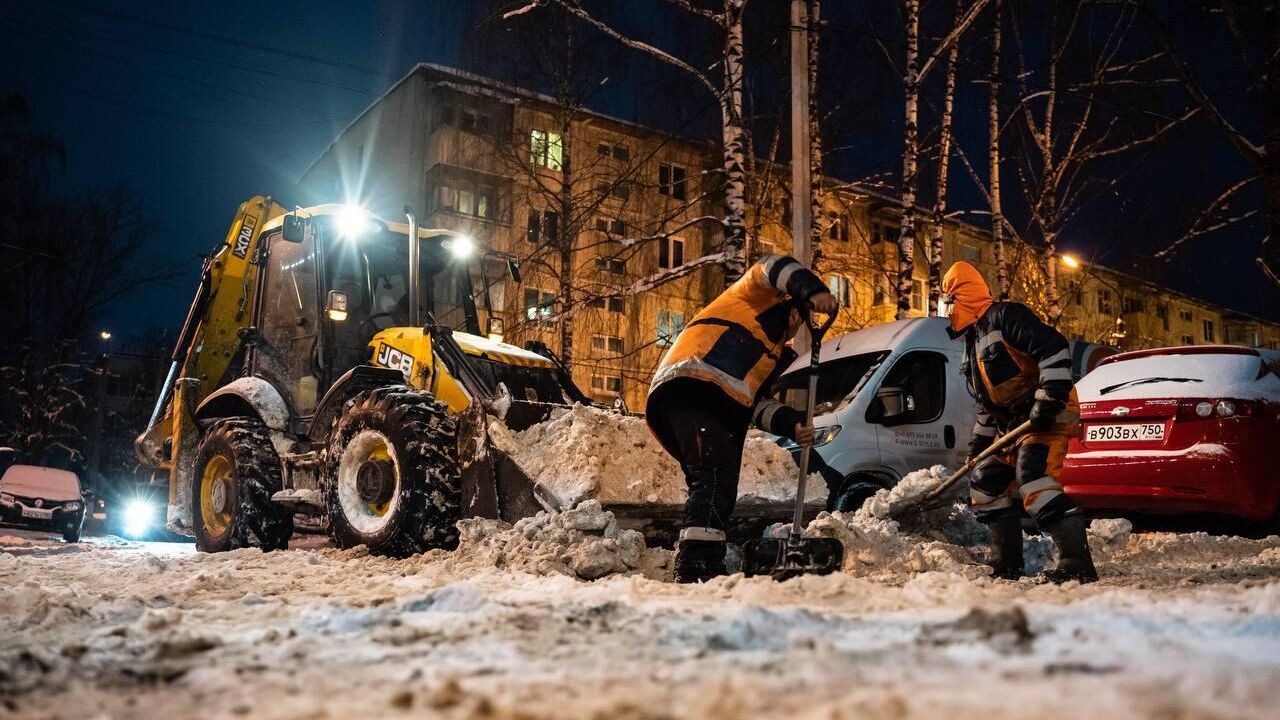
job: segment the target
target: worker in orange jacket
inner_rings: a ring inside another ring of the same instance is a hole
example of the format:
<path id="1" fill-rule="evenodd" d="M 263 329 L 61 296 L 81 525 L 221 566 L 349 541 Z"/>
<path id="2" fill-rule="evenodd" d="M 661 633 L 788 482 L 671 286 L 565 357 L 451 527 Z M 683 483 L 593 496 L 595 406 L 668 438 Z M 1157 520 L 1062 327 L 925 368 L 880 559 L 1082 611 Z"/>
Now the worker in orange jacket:
<path id="1" fill-rule="evenodd" d="M 662 359 L 652 381 L 646 405 L 647 424 L 664 448 L 682 465 L 688 490 L 675 561 L 677 582 L 700 582 L 725 573 L 726 527 L 735 505 L 745 436 L 751 424 L 774 434 L 790 437 L 802 444 L 812 441 L 813 429 L 804 425 L 804 414 L 767 396 L 775 379 L 797 356 L 787 345 L 801 326 L 802 311 L 814 310 L 832 315 L 839 304 L 820 279 L 793 257 L 765 256 L 689 322 Z"/>
<path id="2" fill-rule="evenodd" d="M 1060 332 L 1041 321 L 1027 306 L 1016 302 L 994 302 L 983 275 L 967 262 L 956 262 L 943 277 L 942 291 L 951 305 L 950 331 L 954 338 L 963 336 L 966 344 L 964 371 L 980 408 L 969 448 L 970 458 L 987 449 L 1001 435 L 1028 419 L 1032 427 L 1007 454 L 990 458 L 977 467 L 970 482 L 971 504 L 979 520 L 987 524 L 992 534 L 994 576 L 1013 580 L 1024 575 L 1021 519 L 1024 509 L 1054 541 L 1059 551 L 1058 565 L 1042 576 L 1052 582 L 1091 582 L 1098 579 L 1086 538 L 1086 519 L 1081 509 L 1063 492 L 1060 475 L 1069 440 L 1079 432 L 1079 407 L 1073 383 L 1068 342 Z"/>

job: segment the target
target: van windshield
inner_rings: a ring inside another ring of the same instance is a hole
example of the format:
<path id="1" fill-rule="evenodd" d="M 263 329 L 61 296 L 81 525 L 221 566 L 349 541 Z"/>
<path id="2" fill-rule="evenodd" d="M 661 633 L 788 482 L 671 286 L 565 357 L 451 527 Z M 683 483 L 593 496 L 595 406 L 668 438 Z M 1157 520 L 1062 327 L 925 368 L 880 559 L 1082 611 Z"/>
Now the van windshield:
<path id="1" fill-rule="evenodd" d="M 832 409 L 859 389 L 870 375 L 890 353 L 887 349 L 824 362 L 820 365 L 816 405 L 829 405 L 825 410 Z M 779 400 L 794 408 L 803 412 L 808 382 L 808 373 L 803 369 L 784 376 L 779 382 L 775 394 Z"/>

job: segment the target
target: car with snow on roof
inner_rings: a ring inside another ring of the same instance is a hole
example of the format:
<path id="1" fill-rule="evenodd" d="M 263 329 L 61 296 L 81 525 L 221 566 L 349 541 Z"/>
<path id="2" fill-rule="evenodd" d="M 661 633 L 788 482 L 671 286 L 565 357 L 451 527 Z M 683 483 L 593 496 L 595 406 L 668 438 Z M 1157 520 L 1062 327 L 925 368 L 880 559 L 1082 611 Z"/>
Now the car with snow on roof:
<path id="1" fill-rule="evenodd" d="M 66 470 L 14 463 L 0 477 L 0 525 L 61 533 L 67 542 L 79 542 L 86 505 L 77 474 Z"/>
<path id="2" fill-rule="evenodd" d="M 1086 509 L 1099 512 L 1171 515 L 1208 513 L 1267 523 L 1273 531 L 1280 527 L 1280 477 L 1275 466 L 1280 453 L 1280 352 L 1233 346 L 1188 346 L 1136 351 L 1110 356 L 1077 384 L 1083 433 L 1070 444 L 1062 475 L 1065 491 Z"/>

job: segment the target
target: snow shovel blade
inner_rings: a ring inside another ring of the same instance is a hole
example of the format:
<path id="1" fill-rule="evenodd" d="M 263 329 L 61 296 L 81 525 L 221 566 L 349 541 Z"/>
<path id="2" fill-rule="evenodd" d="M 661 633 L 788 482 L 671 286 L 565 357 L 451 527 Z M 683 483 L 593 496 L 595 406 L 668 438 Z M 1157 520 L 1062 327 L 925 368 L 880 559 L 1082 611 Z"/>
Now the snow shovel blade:
<path id="1" fill-rule="evenodd" d="M 831 538 L 763 538 L 750 541 L 743 547 L 743 572 L 747 576 L 769 575 L 779 582 L 805 574 L 826 575 L 838 570 L 843 566 L 844 548 L 839 539 Z"/>

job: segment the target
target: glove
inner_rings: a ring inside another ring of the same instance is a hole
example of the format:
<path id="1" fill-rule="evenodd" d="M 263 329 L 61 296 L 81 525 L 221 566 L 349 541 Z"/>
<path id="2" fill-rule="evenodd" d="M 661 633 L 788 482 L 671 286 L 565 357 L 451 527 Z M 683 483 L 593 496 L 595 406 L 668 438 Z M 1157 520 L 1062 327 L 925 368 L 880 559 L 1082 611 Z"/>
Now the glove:
<path id="1" fill-rule="evenodd" d="M 1046 432 L 1052 428 L 1060 412 L 1066 408 L 1066 402 L 1037 392 L 1037 398 L 1032 406 L 1028 416 L 1031 432 Z"/>
<path id="2" fill-rule="evenodd" d="M 968 450 L 968 454 L 964 461 L 966 463 L 975 458 L 990 447 L 994 442 L 994 438 L 989 436 L 975 436 L 974 440 L 970 444 Z"/>

